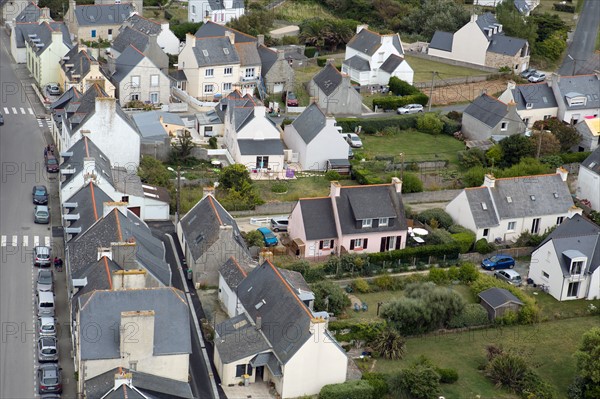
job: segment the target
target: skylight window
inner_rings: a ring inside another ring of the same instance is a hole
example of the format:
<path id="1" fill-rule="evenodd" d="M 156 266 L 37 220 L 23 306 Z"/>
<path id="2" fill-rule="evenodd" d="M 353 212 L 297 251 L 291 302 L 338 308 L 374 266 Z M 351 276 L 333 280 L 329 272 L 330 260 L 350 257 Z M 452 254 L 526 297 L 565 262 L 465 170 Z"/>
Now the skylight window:
<path id="1" fill-rule="evenodd" d="M 204 56 L 207 57 L 209 56 L 207 55 L 209 55 L 207 50 L 203 49 L 205 50 L 202 50 Z"/>
<path id="2" fill-rule="evenodd" d="M 224 54 L 229 55 L 229 49 L 227 48 L 223 48 L 223 50 Z"/>
<path id="3" fill-rule="evenodd" d="M 591 162 L 589 165 L 590 168 L 594 168 L 592 167 L 596 166 L 596 162 Z"/>
<path id="4" fill-rule="evenodd" d="M 487 210 L 488 208 L 487 209 L 487 204 L 483 202 L 481 204 L 483 210 Z"/>
<path id="5" fill-rule="evenodd" d="M 533 201 L 535 201 L 536 200 L 535 195 L 530 195 L 530 199 Z"/>
<path id="6" fill-rule="evenodd" d="M 553 192 L 554 198 L 558 199 L 559 197 L 558 193 L 554 192 L 554 194 Z"/>
<path id="7" fill-rule="evenodd" d="M 506 198 L 508 203 L 512 203 L 512 197 L 508 196 Z"/>

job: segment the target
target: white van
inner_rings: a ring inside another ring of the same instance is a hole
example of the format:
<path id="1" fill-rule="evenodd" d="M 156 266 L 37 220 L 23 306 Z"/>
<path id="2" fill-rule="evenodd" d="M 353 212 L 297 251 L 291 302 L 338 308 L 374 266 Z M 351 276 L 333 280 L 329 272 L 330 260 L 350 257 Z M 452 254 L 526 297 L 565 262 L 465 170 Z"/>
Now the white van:
<path id="1" fill-rule="evenodd" d="M 54 294 L 51 292 L 38 292 L 37 299 L 37 316 L 42 317 L 46 316 L 49 317 L 54 317 L 55 313 L 55 309 Z"/>

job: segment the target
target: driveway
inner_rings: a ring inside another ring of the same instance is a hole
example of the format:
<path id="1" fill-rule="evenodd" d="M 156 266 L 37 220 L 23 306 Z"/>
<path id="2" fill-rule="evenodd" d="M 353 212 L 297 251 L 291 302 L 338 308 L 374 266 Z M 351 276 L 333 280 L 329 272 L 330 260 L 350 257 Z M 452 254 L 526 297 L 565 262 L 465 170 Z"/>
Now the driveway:
<path id="1" fill-rule="evenodd" d="M 567 48 L 566 55 L 559 70 L 559 75 L 578 75 L 589 74 L 600 67 L 599 59 L 594 51 L 597 34 L 600 22 L 600 1 L 594 0 L 586 0 L 580 14 L 576 29 L 571 42 Z"/>
<path id="2" fill-rule="evenodd" d="M 515 263 L 515 267 L 512 269 L 517 272 L 521 275 L 521 276 L 523 283 L 524 284 L 525 284 L 528 276 L 529 270 L 529 261 L 516 260 Z M 494 272 L 495 271 L 491 271 L 480 268 L 480 271 L 485 274 L 487 274 L 493 276 Z"/>

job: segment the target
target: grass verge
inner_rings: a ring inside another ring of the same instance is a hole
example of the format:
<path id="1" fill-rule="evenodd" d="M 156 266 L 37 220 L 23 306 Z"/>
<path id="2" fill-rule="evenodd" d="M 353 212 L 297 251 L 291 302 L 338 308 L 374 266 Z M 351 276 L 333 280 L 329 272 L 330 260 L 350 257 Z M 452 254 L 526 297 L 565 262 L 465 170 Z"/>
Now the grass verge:
<path id="1" fill-rule="evenodd" d="M 427 82 L 431 81 L 433 71 L 437 72 L 442 78 L 447 79 L 469 76 L 473 76 L 486 75 L 487 73 L 481 70 L 463 67 L 429 60 L 409 55 L 405 55 L 406 60 L 414 71 L 414 82 Z M 437 76 L 436 79 L 440 79 Z"/>

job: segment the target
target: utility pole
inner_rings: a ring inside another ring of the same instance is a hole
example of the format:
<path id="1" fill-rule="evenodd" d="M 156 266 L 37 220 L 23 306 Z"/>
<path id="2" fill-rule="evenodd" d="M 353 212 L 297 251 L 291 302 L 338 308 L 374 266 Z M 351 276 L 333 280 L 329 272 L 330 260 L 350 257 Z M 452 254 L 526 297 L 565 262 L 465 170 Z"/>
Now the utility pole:
<path id="1" fill-rule="evenodd" d="M 428 112 L 431 112 L 432 101 L 432 97 L 434 85 L 434 79 L 436 72 L 437 71 L 432 71 L 432 77 L 430 90 L 429 99 Z"/>
<path id="2" fill-rule="evenodd" d="M 400 153 L 401 161 L 401 181 L 403 181 L 404 165 L 404 153 L 402 153 L 404 152 Z"/>
<path id="3" fill-rule="evenodd" d="M 544 135 L 544 130 L 540 130 L 540 132 L 539 137 L 537 150 L 536 159 L 539 159 L 541 151 L 542 137 L 543 133 Z"/>
<path id="4" fill-rule="evenodd" d="M 180 177 L 181 177 L 180 169 L 180 165 L 178 165 L 177 168 L 177 187 L 176 208 L 176 225 L 177 225 L 180 219 L 180 201 L 181 185 L 181 181 Z"/>

